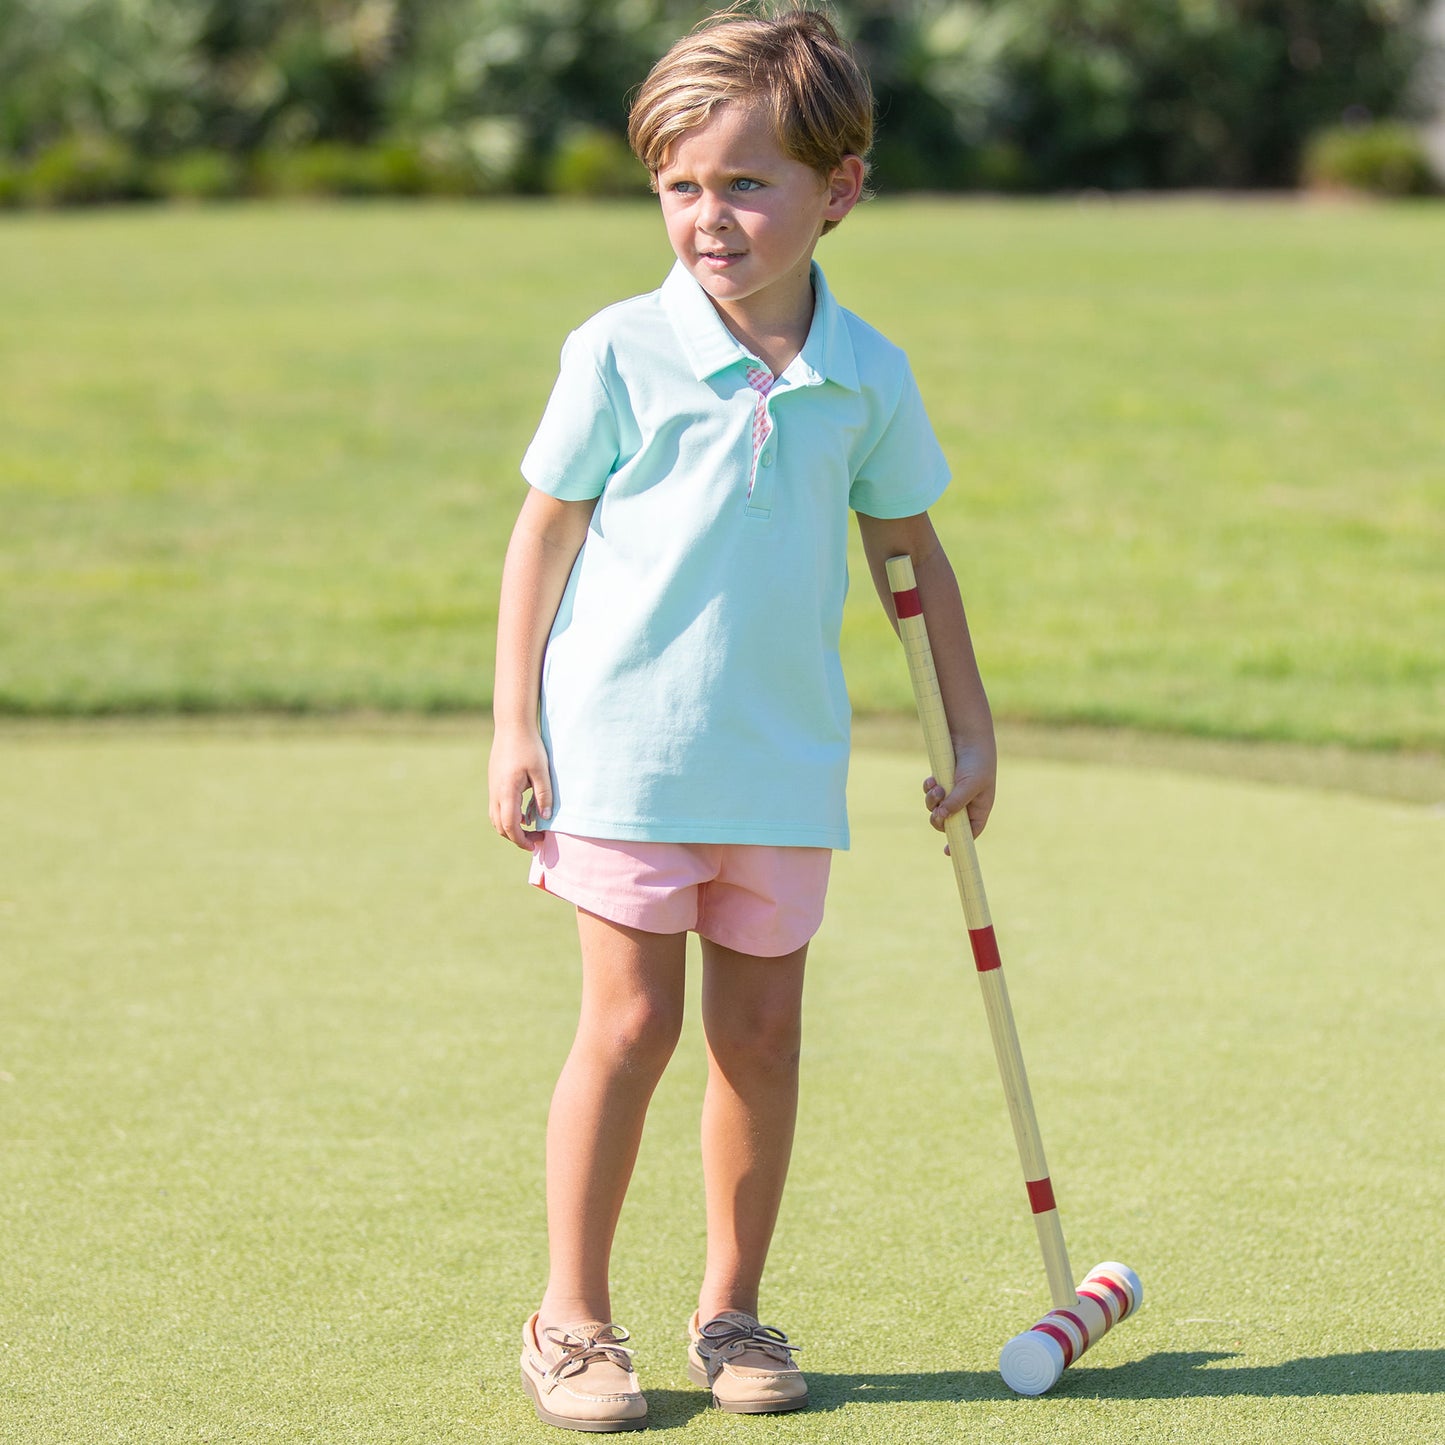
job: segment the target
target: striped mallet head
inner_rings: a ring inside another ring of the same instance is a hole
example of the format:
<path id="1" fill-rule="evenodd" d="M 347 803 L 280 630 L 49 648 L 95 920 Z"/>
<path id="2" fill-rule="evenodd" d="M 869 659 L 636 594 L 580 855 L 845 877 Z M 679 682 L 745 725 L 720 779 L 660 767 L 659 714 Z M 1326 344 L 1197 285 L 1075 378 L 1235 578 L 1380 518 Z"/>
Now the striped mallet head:
<path id="1" fill-rule="evenodd" d="M 950 817 L 945 828 L 978 981 L 1011 1120 L 1054 1309 L 1029 1330 L 1009 1341 L 1000 1355 L 1000 1368 L 1006 1383 L 1021 1394 L 1037 1395 L 1054 1386 L 1066 1368 L 1115 1324 L 1139 1308 L 1143 1291 L 1135 1272 L 1117 1263 L 1100 1264 L 1075 1289 L 1053 1188 L 1046 1161 L 971 830 L 964 813 Z M 934 778 L 946 786 L 955 773 L 954 747 L 928 638 L 923 606 L 910 557 L 889 558 L 886 572 Z"/>
<path id="2" fill-rule="evenodd" d="M 1019 1394 L 1034 1396 L 1049 1391 L 1069 1366 L 1112 1327 L 1137 1310 L 1143 1302 L 1142 1284 L 1133 1270 L 1117 1262 L 1105 1262 L 1092 1269 L 1077 1288 L 1077 1303 L 1072 1307 L 1053 1309 L 1028 1330 L 1009 1340 L 1000 1353 L 999 1366 L 1004 1382 Z"/>

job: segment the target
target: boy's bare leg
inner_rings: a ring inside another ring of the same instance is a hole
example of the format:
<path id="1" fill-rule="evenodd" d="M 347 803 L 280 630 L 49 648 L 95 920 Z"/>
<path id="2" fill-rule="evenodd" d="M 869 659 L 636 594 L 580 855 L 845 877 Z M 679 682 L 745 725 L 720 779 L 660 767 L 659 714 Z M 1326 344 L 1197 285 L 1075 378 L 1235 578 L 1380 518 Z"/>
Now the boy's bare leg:
<path id="1" fill-rule="evenodd" d="M 781 958 L 761 958 L 739 953 L 704 940 L 702 1003 L 709 1069 L 702 1124 L 702 1148 L 707 1205 L 707 1265 L 698 1303 L 702 1322 L 728 1310 L 757 1316 L 760 1283 L 781 1201 L 792 1149 L 797 1108 L 802 995 L 807 946 Z"/>
<path id="2" fill-rule="evenodd" d="M 637 1155 L 649 1101 L 678 1040 L 683 1015 L 686 934 L 657 934 L 620 926 L 578 909 L 583 969 L 582 1003 L 576 1036 L 553 1095 L 547 1130 L 547 1204 L 550 1265 L 548 1286 L 540 1309 L 541 1328 L 592 1320 L 610 1322 L 609 1262 L 614 1233 Z"/>

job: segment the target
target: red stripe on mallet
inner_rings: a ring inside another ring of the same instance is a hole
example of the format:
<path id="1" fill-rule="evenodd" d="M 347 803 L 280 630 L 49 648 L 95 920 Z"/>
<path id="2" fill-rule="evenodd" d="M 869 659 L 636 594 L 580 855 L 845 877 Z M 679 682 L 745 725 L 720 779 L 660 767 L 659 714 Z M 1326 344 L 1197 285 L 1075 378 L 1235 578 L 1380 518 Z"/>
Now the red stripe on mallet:
<path id="1" fill-rule="evenodd" d="M 1111 1298 L 1089 1289 L 1080 1287 L 1078 1291 L 1078 1296 L 1081 1301 L 1088 1301 L 1098 1308 L 1104 1320 L 1106 1330 L 1117 1322 L 1116 1307 Z"/>
<path id="2" fill-rule="evenodd" d="M 1088 1327 L 1082 1319 L 1074 1312 L 1062 1309 L 1050 1312 L 1066 1319 L 1078 1329 L 1086 1349 L 1092 1341 Z"/>
<path id="3" fill-rule="evenodd" d="M 1094 1275 L 1090 1282 L 1095 1285 L 1103 1286 L 1113 1298 L 1114 1308 L 1108 1311 L 1114 1316 L 1116 1322 L 1129 1313 L 1130 1303 L 1128 1294 L 1113 1281 L 1102 1275 Z M 1079 1290 L 1079 1293 L 1095 1300 L 1102 1308 L 1109 1309 L 1108 1305 L 1102 1296 L 1092 1291 Z"/>
<path id="4" fill-rule="evenodd" d="M 905 590 L 892 592 L 896 615 L 900 619 L 922 616 L 922 605 L 917 587 Z"/>
<path id="5" fill-rule="evenodd" d="M 1001 968 L 1001 959 L 993 927 L 990 925 L 983 928 L 969 930 L 970 942 L 975 961 L 979 973 Z"/>
<path id="6" fill-rule="evenodd" d="M 1068 1332 L 1049 1322 L 1047 1318 L 1031 1328 L 1035 1331 L 1044 1334 L 1055 1340 L 1061 1348 L 1064 1358 L 1064 1368 L 1068 1367 L 1074 1359 L 1074 1346 Z"/>
<path id="7" fill-rule="evenodd" d="M 1039 1180 L 1026 1180 L 1026 1186 L 1033 1214 L 1043 1213 L 1057 1208 L 1050 1178 L 1046 1176 Z"/>

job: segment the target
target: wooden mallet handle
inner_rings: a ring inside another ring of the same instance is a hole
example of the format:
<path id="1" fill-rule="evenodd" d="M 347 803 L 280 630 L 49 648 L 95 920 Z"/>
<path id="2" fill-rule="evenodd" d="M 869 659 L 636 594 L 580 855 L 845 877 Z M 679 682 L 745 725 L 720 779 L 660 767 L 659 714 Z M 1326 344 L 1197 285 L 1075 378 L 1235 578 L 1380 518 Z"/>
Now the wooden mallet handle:
<path id="1" fill-rule="evenodd" d="M 1005 1383 L 1022 1394 L 1039 1395 L 1056 1383 L 1066 1368 L 1108 1330 L 1139 1307 L 1144 1293 L 1136 1273 L 1113 1261 L 1094 1267 L 1076 1292 L 1035 1114 L 969 821 L 963 810 L 947 818 L 945 830 L 991 1034 L 1044 1262 L 1054 1308 L 1033 1326 L 1005 1344 L 999 1360 Z M 903 555 L 886 561 L 887 573 L 934 779 L 946 790 L 951 789 L 956 770 L 956 755 L 940 690 L 911 559 Z"/>
<path id="2" fill-rule="evenodd" d="M 1072 1309 L 1078 1302 L 1010 1003 L 969 820 L 962 809 L 947 820 L 945 831 L 991 1034 L 1054 1305 Z M 933 776 L 945 791 L 951 789 L 956 769 L 955 751 L 939 686 L 910 557 L 888 558 L 887 573 Z"/>

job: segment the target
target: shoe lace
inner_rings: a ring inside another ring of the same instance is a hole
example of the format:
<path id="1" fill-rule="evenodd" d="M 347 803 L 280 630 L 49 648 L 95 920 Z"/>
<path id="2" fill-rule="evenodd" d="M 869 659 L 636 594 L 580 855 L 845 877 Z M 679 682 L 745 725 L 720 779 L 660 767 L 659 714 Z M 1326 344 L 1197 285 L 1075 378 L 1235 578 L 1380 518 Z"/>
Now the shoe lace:
<path id="1" fill-rule="evenodd" d="M 735 1355 L 749 1349 L 756 1349 L 785 1363 L 790 1363 L 792 1354 L 799 1352 L 800 1347 L 789 1344 L 785 1333 L 774 1327 L 763 1325 L 755 1321 L 749 1323 L 720 1318 L 706 1322 L 699 1331 L 701 1339 L 710 1353 Z"/>
<path id="2" fill-rule="evenodd" d="M 559 1348 L 564 1352 L 546 1371 L 546 1379 L 558 1380 L 579 1372 L 595 1361 L 608 1361 L 625 1370 L 631 1370 L 630 1360 L 636 1351 L 623 1347 L 630 1336 L 626 1330 L 609 1324 L 593 1333 L 577 1333 L 554 1327 L 544 1329 L 541 1336 L 542 1342 Z"/>

